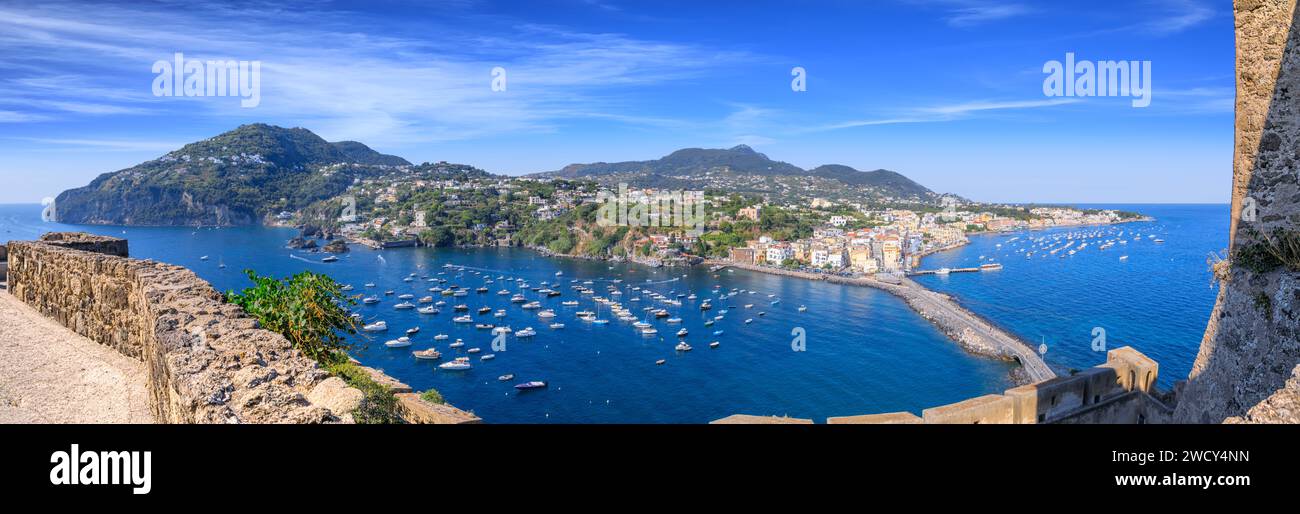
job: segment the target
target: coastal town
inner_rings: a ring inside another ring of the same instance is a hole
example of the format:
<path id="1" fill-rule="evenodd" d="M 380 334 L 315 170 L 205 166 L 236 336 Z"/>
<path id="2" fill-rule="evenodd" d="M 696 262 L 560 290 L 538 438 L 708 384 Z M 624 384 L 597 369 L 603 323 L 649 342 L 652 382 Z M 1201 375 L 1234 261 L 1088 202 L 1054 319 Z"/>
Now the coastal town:
<path id="1" fill-rule="evenodd" d="M 779 202 L 735 188 L 685 192 L 650 188 L 606 188 L 593 181 L 528 176 L 516 177 L 491 176 L 462 165 L 441 162 L 425 167 L 422 173 L 403 173 L 359 181 L 342 195 L 297 213 L 285 212 L 277 216 L 282 223 L 313 227 L 330 226 L 324 232 L 375 248 L 411 246 L 527 246 L 551 255 L 634 261 L 652 265 L 690 265 L 707 260 L 841 275 L 898 276 L 915 272 L 923 256 L 966 244 L 971 236 L 1037 229 L 1111 224 L 1146 219 L 1138 213 L 1057 206 L 982 204 L 944 195 L 938 204 L 864 204 L 811 196 Z M 620 214 L 607 220 L 602 207 L 618 209 Z"/>

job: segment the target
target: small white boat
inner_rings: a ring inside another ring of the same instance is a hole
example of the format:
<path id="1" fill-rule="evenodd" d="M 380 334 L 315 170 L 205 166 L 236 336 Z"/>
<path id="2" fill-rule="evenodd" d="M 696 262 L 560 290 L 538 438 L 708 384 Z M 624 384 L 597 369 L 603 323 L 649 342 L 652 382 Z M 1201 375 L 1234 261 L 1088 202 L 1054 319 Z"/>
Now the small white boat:
<path id="1" fill-rule="evenodd" d="M 437 314 L 441 311 L 435 307 L 431 306 L 423 307 L 416 310 L 421 314 L 432 315 Z"/>
<path id="2" fill-rule="evenodd" d="M 372 297 L 367 297 L 363 299 L 363 303 L 368 305 L 373 304 L 379 303 L 380 299 L 378 297 L 370 296 Z"/>
<path id="3" fill-rule="evenodd" d="M 453 318 L 453 322 L 460 323 L 470 323 L 473 321 L 471 317 L 467 315 L 464 315 Z"/>
<path id="4" fill-rule="evenodd" d="M 435 348 L 430 348 L 425 350 L 413 351 L 412 354 L 416 359 L 425 360 L 435 360 L 440 359 L 441 355 Z"/>
<path id="5" fill-rule="evenodd" d="M 434 336 L 434 340 L 444 340 L 449 339 L 449 336 L 446 334 L 438 334 Z"/>
<path id="6" fill-rule="evenodd" d="M 449 345 L 450 348 L 460 348 L 465 346 L 464 340 L 458 339 L 457 340 Z"/>
<path id="7" fill-rule="evenodd" d="M 363 326 L 362 331 L 372 332 L 385 331 L 388 329 L 387 325 L 385 321 L 379 321 L 369 324 Z"/>
<path id="8" fill-rule="evenodd" d="M 688 332 L 686 328 L 682 328 L 675 334 L 679 337 L 684 337 L 688 335 Z"/>
<path id="9" fill-rule="evenodd" d="M 556 315 L 554 311 L 549 309 L 538 312 L 538 317 L 545 319 L 554 318 Z"/>
<path id="10" fill-rule="evenodd" d="M 494 317 L 501 318 L 506 317 L 507 313 L 504 309 L 500 309 L 496 311 L 493 313 Z"/>
<path id="11" fill-rule="evenodd" d="M 498 380 L 503 382 L 513 380 L 515 375 L 511 374 L 506 374 L 498 377 Z"/>
<path id="12" fill-rule="evenodd" d="M 653 335 L 658 333 L 657 329 L 653 327 L 650 327 L 642 329 L 641 333 L 645 335 Z"/>
<path id="13" fill-rule="evenodd" d="M 752 323 L 753 319 L 752 318 L 744 320 L 744 323 L 748 324 Z"/>
<path id="14" fill-rule="evenodd" d="M 393 340 L 388 341 L 384 343 L 386 347 L 392 348 L 409 347 L 411 343 L 408 337 L 400 337 L 400 338 Z"/>
<path id="15" fill-rule="evenodd" d="M 672 324 L 677 324 L 682 322 L 682 319 L 677 317 L 673 317 L 665 320 L 665 323 Z"/>
<path id="16" fill-rule="evenodd" d="M 409 337 L 409 335 L 413 335 L 419 332 L 420 331 L 420 327 L 412 327 L 406 331 L 406 333 Z"/>
<path id="17" fill-rule="evenodd" d="M 481 353 L 481 349 L 477 347 L 468 348 L 467 353 L 473 354 Z"/>
<path id="18" fill-rule="evenodd" d="M 416 307 L 415 305 L 408 302 L 403 302 L 398 304 L 394 305 L 394 309 L 399 310 L 407 310 L 412 309 Z"/>
<path id="19" fill-rule="evenodd" d="M 548 326 L 552 329 L 562 329 L 565 327 L 564 323 L 552 323 Z"/>
<path id="20" fill-rule="evenodd" d="M 485 354 L 480 357 L 480 361 L 485 361 L 494 359 L 495 358 L 495 354 Z"/>
<path id="21" fill-rule="evenodd" d="M 455 360 L 441 364 L 438 368 L 445 370 L 466 370 L 472 368 L 468 357 L 457 357 Z"/>
<path id="22" fill-rule="evenodd" d="M 207 261 L 209 258 L 209 256 L 205 255 L 203 256 L 201 256 L 200 259 L 202 261 Z"/>
<path id="23" fill-rule="evenodd" d="M 516 337 L 530 337 L 535 336 L 537 332 L 530 327 L 526 328 L 521 330 L 515 333 Z"/>
<path id="24" fill-rule="evenodd" d="M 414 294 L 402 294 L 397 297 L 398 299 L 405 300 L 410 300 L 414 298 Z"/>
<path id="25" fill-rule="evenodd" d="M 798 312 L 806 312 L 808 307 L 800 305 L 802 306 L 798 307 Z"/>
<path id="26" fill-rule="evenodd" d="M 497 327 L 493 329 L 491 333 L 495 335 L 500 334 L 511 333 L 512 329 L 506 325 L 501 327 Z"/>
<path id="27" fill-rule="evenodd" d="M 575 306 L 579 305 L 579 302 L 574 300 L 568 300 L 570 301 L 565 301 L 560 303 L 564 306 Z"/>
<path id="28" fill-rule="evenodd" d="M 693 348 L 684 341 L 678 343 L 675 347 L 676 350 L 684 352 L 689 351 Z"/>
<path id="29" fill-rule="evenodd" d="M 716 341 L 712 342 L 709 345 L 710 348 L 716 348 L 720 346 L 720 342 Z"/>
<path id="30" fill-rule="evenodd" d="M 665 364 L 666 360 L 664 359 L 660 359 L 655 362 L 656 365 L 661 365 Z"/>

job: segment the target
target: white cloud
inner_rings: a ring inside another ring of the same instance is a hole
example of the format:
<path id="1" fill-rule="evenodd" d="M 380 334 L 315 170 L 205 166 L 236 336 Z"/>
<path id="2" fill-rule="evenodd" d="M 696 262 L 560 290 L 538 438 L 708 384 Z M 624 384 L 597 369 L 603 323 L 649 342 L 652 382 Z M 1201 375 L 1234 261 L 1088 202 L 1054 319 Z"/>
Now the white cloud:
<path id="1" fill-rule="evenodd" d="M 284 10 L 270 5 L 254 11 L 215 7 L 142 10 L 99 6 L 93 11 L 54 3 L 0 8 L 0 68 L 29 70 L 25 75 L 0 82 L 0 92 L 29 109 L 13 108 L 28 115 L 149 114 L 169 110 L 201 110 L 211 115 L 268 120 L 283 119 L 311 127 L 328 139 L 357 139 L 380 145 L 407 144 L 499 134 L 551 130 L 567 119 L 602 118 L 625 123 L 661 126 L 672 120 L 625 115 L 617 93 L 628 88 L 690 79 L 751 58 L 745 53 L 640 39 L 618 34 L 573 32 L 550 26 L 514 24 L 508 20 L 488 20 L 489 28 L 466 32 L 452 18 L 443 26 L 418 26 L 417 36 L 403 37 L 403 27 L 368 27 L 366 19 L 346 13 Z M 237 98 L 153 98 L 151 64 L 156 60 L 170 60 L 176 51 L 191 59 L 261 60 L 261 104 L 255 109 L 240 109 Z M 497 65 L 507 69 L 507 91 L 492 92 L 490 70 Z M 418 31 L 439 34 L 433 40 L 419 36 Z M 1 118 L 19 122 L 24 118 L 13 114 Z"/>

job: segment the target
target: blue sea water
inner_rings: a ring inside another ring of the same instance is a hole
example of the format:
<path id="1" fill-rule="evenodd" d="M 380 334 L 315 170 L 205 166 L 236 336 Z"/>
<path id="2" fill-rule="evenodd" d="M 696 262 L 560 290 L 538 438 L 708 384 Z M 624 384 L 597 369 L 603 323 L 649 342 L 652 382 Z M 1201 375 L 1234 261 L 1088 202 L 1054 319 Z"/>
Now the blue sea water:
<path id="1" fill-rule="evenodd" d="M 916 277 L 917 281 L 930 288 L 955 295 L 964 306 L 1028 341 L 1043 342 L 1049 347 L 1044 360 L 1059 370 L 1094 366 L 1104 361 L 1106 355 L 1093 349 L 1094 329 L 1104 330 L 1106 348 L 1132 346 L 1160 363 L 1158 386 L 1166 389 L 1186 378 L 1195 357 L 1217 293 L 1207 262 L 1213 253 L 1223 254 L 1228 244 L 1229 205 L 1079 205 L 1090 208 L 1110 208 L 1138 211 L 1156 220 L 1101 227 L 1063 228 L 971 237 L 970 245 L 922 259 L 921 269 L 971 267 L 993 260 L 1004 265 L 1001 271 Z M 1042 250 L 1027 259 L 1022 251 L 1030 238 L 1047 238 L 1095 232 L 1087 248 L 1072 255 L 1062 252 L 1045 257 Z M 1127 242 L 1101 251 L 1100 241 L 1118 240 L 1120 231 Z"/>
<path id="2" fill-rule="evenodd" d="M 375 306 L 357 306 L 367 321 L 385 319 L 391 331 L 374 337 L 356 336 L 354 354 L 361 362 L 381 369 L 419 390 L 437 388 L 449 402 L 496 423 L 701 423 L 735 413 L 792 415 L 821 421 L 830 416 L 923 409 L 1009 388 L 1007 364 L 968 355 L 895 297 L 872 289 L 827 284 L 741 271 L 712 273 L 705 269 L 656 269 L 635 265 L 549 258 L 522 249 L 393 249 L 380 252 L 357 246 L 335 263 L 320 263 L 320 256 L 283 247 L 295 230 L 259 227 L 219 228 L 75 226 L 41 222 L 37 205 L 0 205 L 0 241 L 32 239 L 49 230 L 79 230 L 128 238 L 132 255 L 187 266 L 222 291 L 249 286 L 243 268 L 281 277 L 304 270 L 324 272 L 364 293 L 430 294 L 423 275 L 474 288 L 487 277 L 525 278 L 532 286 L 555 282 L 564 295 L 545 300 L 529 290 L 526 295 L 555 310 L 566 327 L 558 330 L 494 292 L 508 285 L 498 279 L 487 294 L 437 298 L 448 302 L 439 315 L 394 310 L 394 295 Z M 923 278 L 927 285 L 954 293 L 973 310 L 1027 338 L 1049 342 L 1048 361 L 1060 367 L 1088 367 L 1104 359 L 1089 349 L 1088 331 L 1095 325 L 1107 327 L 1110 345 L 1132 344 L 1161 362 L 1161 381 L 1186 374 L 1214 297 L 1202 262 L 1207 253 L 1226 244 L 1226 206 L 1129 206 L 1160 218 L 1158 222 L 1124 227 L 1157 228 L 1168 242 L 1160 248 L 1130 248 L 1127 268 L 1119 265 L 1115 248 L 1091 265 L 1083 253 L 1067 261 L 1019 263 L 1007 257 L 1003 272 Z M 569 288 L 572 280 L 591 280 L 599 296 L 614 279 L 622 279 L 623 304 L 639 314 L 641 306 L 663 306 L 683 320 L 693 352 L 675 352 L 677 326 L 657 321 L 658 336 L 644 337 L 603 309 L 608 326 L 593 325 L 576 319 L 572 313 L 597 306 Z M 476 321 L 537 329 L 536 338 L 507 338 L 507 350 L 467 371 L 450 372 L 411 357 L 410 350 L 437 346 L 446 360 L 459 353 L 446 346 L 457 337 L 492 354 L 490 333 L 450 321 L 454 304 L 468 304 Z M 714 302 L 712 311 L 700 312 L 697 299 L 674 308 L 649 300 L 630 302 L 634 286 L 713 299 L 713 285 L 757 291 Z M 980 236 L 968 247 L 925 259 L 925 267 L 972 262 L 1009 236 Z M 412 348 L 390 349 L 381 343 L 419 326 Z M 525 380 L 547 380 L 545 389 L 518 393 L 510 385 Z M 473 313 L 481 306 L 508 310 L 505 319 Z M 795 329 L 804 331 L 806 352 L 792 351 Z M 731 311 L 709 328 L 702 324 L 723 309 Z M 561 307 L 561 300 L 581 299 L 579 307 Z M 463 273 L 442 268 L 447 263 L 467 267 Z M 509 383 L 496 380 L 507 372 L 517 377 Z M 440 332 L 452 339 L 434 342 Z"/>

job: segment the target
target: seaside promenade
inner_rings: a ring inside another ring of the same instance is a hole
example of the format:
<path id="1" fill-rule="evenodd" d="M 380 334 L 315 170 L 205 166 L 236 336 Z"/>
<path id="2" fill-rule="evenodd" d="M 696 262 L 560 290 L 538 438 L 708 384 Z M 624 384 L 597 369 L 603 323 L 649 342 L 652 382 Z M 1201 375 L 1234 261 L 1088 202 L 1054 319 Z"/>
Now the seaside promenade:
<path id="1" fill-rule="evenodd" d="M 950 296 L 929 290 L 910 279 L 902 278 L 896 284 L 875 279 L 811 273 L 718 260 L 705 262 L 709 265 L 726 266 L 752 271 L 839 284 L 868 287 L 884 290 L 901 298 L 921 316 L 931 322 L 955 342 L 970 352 L 989 357 L 1012 360 L 1021 364 L 1024 375 L 1018 381 L 1032 383 L 1055 378 L 1056 374 L 1050 369 L 1031 345 L 994 326 L 973 313 L 959 306 Z"/>
<path id="2" fill-rule="evenodd" d="M 144 364 L 84 337 L 41 314 L 0 288 L 0 423 L 154 423 L 149 409 Z"/>

